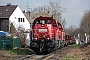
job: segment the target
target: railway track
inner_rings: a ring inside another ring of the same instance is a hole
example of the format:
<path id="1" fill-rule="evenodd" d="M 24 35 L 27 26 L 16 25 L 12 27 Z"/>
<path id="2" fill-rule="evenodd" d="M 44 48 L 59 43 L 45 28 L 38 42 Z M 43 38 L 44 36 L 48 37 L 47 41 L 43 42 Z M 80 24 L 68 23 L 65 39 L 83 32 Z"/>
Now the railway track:
<path id="1" fill-rule="evenodd" d="M 31 55 L 27 55 L 21 58 L 17 59 L 18 60 L 47 60 L 55 55 L 53 52 L 51 53 L 50 53 L 46 55 L 37 55 L 35 54 Z"/>

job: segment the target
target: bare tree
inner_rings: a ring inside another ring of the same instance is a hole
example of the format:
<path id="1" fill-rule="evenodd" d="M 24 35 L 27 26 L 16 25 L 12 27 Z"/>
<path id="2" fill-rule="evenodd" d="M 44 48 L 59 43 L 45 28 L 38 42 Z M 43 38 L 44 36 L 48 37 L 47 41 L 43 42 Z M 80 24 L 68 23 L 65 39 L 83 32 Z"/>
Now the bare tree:
<path id="1" fill-rule="evenodd" d="M 65 19 L 64 19 L 60 21 L 61 24 L 64 29 L 65 29 L 66 21 Z"/>
<path id="2" fill-rule="evenodd" d="M 22 27 L 24 26 L 19 26 L 18 29 L 15 29 L 14 25 L 12 25 L 14 24 L 10 22 L 10 33 L 12 40 L 12 45 L 14 49 L 14 38 L 16 37 L 17 39 L 17 36 L 20 40 L 21 47 L 24 47 L 25 45 L 25 41 L 27 36 L 25 32 L 26 32 L 24 28 Z"/>
<path id="3" fill-rule="evenodd" d="M 38 7 L 33 9 L 32 12 L 36 12 L 44 14 L 42 13 L 49 13 L 51 17 L 53 17 L 56 21 L 61 23 L 64 29 L 65 27 L 66 22 L 65 19 L 62 19 L 62 12 L 65 12 L 66 8 L 62 8 L 60 5 L 61 0 L 55 1 L 50 0 L 50 1 L 49 5 L 39 6 Z"/>
<path id="4" fill-rule="evenodd" d="M 77 28 L 77 27 L 73 25 L 71 26 L 67 29 L 65 29 L 65 32 L 70 35 L 73 36 L 77 36 L 77 35 L 79 32 L 79 28 Z"/>
<path id="5" fill-rule="evenodd" d="M 88 10 L 83 14 L 80 26 L 80 30 L 81 34 L 86 33 L 90 35 L 90 10 Z"/>
<path id="6" fill-rule="evenodd" d="M 18 30 L 16 34 L 17 37 L 19 37 L 21 45 L 21 47 L 25 47 L 25 42 L 27 35 L 24 33 L 26 32 L 24 28 L 22 27 L 24 26 L 20 26 L 19 25 Z"/>
<path id="7" fill-rule="evenodd" d="M 64 29 L 65 27 L 66 21 L 64 20 L 66 19 L 62 20 L 62 12 L 64 12 L 66 10 L 60 6 L 60 4 L 61 0 L 57 1 L 56 2 L 54 1 L 50 1 L 49 6 L 47 6 L 49 10 L 49 12 L 56 21 L 61 23 L 63 27 Z"/>
<path id="8" fill-rule="evenodd" d="M 62 0 L 60 0 L 56 2 L 52 1 L 50 1 L 48 8 L 50 13 L 54 19 L 56 19 L 59 23 L 60 21 L 62 17 L 61 18 L 62 11 L 63 11 L 61 6 L 60 5 L 60 1 Z"/>
<path id="9" fill-rule="evenodd" d="M 44 13 L 49 13 L 49 11 L 47 7 L 45 6 L 39 6 L 36 8 L 34 8 L 32 12 Z"/>

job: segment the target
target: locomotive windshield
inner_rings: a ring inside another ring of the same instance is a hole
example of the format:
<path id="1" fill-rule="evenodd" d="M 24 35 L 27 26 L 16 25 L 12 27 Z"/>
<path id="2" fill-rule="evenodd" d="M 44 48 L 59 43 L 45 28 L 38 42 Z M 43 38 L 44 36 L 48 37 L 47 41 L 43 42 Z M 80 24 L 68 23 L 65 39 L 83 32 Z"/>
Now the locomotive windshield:
<path id="1" fill-rule="evenodd" d="M 50 20 L 36 20 L 35 19 L 34 24 L 50 24 L 51 23 Z"/>

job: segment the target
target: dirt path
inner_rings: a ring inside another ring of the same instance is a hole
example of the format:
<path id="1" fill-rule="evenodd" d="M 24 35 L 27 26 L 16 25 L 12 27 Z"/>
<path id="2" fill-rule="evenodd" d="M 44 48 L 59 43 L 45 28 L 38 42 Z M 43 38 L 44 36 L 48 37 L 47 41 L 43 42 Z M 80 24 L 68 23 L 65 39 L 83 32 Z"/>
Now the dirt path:
<path id="1" fill-rule="evenodd" d="M 73 56 L 71 57 L 76 58 L 82 60 L 89 60 L 90 58 L 90 45 L 86 45 L 88 46 L 85 46 L 82 48 L 71 49 L 71 50 L 66 57 L 69 56 Z"/>
<path id="2" fill-rule="evenodd" d="M 85 46 L 87 47 L 79 48 L 75 48 L 75 49 L 68 47 L 63 48 L 54 54 L 56 55 L 49 59 L 51 60 L 52 59 L 56 60 L 58 57 L 59 60 L 63 59 L 61 60 L 89 60 L 90 58 L 90 45 Z"/>
<path id="3" fill-rule="evenodd" d="M 14 55 L 8 52 L 4 51 L 0 51 L 0 60 L 12 60 L 22 57 L 21 55 L 17 55 L 19 56 L 15 55 Z"/>

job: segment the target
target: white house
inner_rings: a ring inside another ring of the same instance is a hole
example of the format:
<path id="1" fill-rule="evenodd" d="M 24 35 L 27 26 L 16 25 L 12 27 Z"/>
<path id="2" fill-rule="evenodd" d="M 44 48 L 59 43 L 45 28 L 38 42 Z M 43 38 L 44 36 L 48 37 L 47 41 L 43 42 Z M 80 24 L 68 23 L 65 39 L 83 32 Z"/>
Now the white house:
<path id="1" fill-rule="evenodd" d="M 16 30 L 21 26 L 26 30 L 30 29 L 30 24 L 23 13 L 18 5 L 7 4 L 6 6 L 0 6 L 0 30 L 3 31 L 10 32 L 10 23 L 14 23 L 13 24 Z"/>

